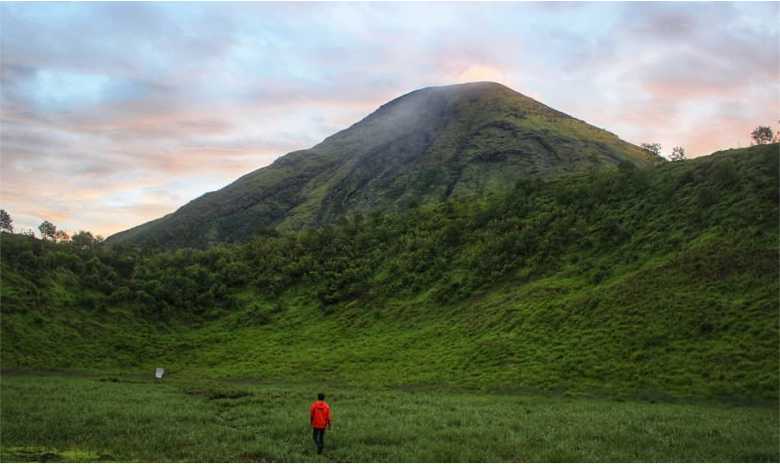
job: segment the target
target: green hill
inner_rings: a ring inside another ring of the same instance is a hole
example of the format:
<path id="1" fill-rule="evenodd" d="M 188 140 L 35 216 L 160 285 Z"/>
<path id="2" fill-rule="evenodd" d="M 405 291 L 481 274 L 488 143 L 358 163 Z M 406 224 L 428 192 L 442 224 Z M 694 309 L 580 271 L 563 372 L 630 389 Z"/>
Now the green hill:
<path id="1" fill-rule="evenodd" d="M 146 369 L 163 364 L 175 373 L 314 382 L 325 381 L 372 385 L 448 385 L 456 387 L 660 397 L 685 397 L 777 400 L 780 366 L 778 355 L 778 188 L 779 146 L 775 144 L 717 153 L 708 157 L 638 169 L 624 163 L 619 169 L 518 182 L 508 193 L 426 205 L 394 214 L 351 215 L 323 228 L 269 234 L 241 244 L 161 252 L 106 246 L 84 247 L 43 242 L 23 236 L 2 234 L 2 367 L 60 367 L 111 370 Z"/>
<path id="2" fill-rule="evenodd" d="M 387 103 L 361 121 L 309 149 L 287 154 L 268 166 L 247 174 L 219 191 L 208 193 L 166 216 L 110 237 L 109 242 L 171 247 L 200 246 L 221 242 L 244 242 L 264 229 L 295 230 L 332 223 L 347 214 L 375 211 L 398 211 L 423 204 L 488 192 L 503 192 L 512 188 L 517 180 L 534 176 L 548 176 L 610 166 L 625 162 L 644 167 L 658 161 L 652 154 L 621 140 L 617 136 L 559 112 L 499 84 L 483 82 L 417 90 Z"/>

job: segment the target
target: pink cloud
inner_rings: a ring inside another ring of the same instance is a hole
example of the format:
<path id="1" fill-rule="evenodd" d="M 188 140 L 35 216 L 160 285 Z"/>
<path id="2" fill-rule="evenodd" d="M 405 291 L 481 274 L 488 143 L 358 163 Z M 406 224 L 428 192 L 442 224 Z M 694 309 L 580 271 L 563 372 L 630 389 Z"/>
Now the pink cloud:
<path id="1" fill-rule="evenodd" d="M 3 97 L 0 120 L 3 207 L 27 220 L 45 213 L 71 229 L 86 228 L 106 234 L 158 217 L 211 188 L 219 187 L 289 151 L 306 148 L 359 120 L 384 102 L 416 88 L 473 80 L 495 80 L 633 142 L 660 141 L 667 150 L 680 143 L 696 156 L 744 142 L 754 125 L 775 123 L 780 102 L 777 38 L 777 4 L 681 4 L 555 4 L 436 4 L 198 5 L 71 5 L 60 8 L 65 16 L 46 19 L 45 8 L 10 6 L 3 10 L 4 65 L 0 69 Z M 39 99 L 33 85 L 40 70 L 103 76 L 112 84 L 91 106 L 78 100 L 51 108 Z"/>

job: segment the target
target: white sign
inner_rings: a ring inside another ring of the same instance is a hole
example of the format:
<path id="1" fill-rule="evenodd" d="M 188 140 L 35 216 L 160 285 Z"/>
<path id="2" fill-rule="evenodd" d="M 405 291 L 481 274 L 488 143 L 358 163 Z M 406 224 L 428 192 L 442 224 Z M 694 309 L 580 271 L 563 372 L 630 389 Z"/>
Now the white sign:
<path id="1" fill-rule="evenodd" d="M 155 373 L 155 378 L 158 379 L 162 379 L 165 374 L 165 369 L 163 368 L 156 368 Z"/>

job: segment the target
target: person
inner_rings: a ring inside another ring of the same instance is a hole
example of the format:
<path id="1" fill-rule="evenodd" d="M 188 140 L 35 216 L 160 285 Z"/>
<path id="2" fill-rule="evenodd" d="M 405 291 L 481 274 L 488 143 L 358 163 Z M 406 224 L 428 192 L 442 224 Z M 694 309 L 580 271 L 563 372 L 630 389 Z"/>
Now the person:
<path id="1" fill-rule="evenodd" d="M 310 421 L 313 431 L 313 437 L 317 450 L 318 455 L 322 453 L 324 446 L 324 439 L 325 429 L 331 427 L 331 410 L 329 405 L 324 400 L 326 396 L 322 393 L 318 393 L 318 400 L 312 403 L 310 407 Z"/>

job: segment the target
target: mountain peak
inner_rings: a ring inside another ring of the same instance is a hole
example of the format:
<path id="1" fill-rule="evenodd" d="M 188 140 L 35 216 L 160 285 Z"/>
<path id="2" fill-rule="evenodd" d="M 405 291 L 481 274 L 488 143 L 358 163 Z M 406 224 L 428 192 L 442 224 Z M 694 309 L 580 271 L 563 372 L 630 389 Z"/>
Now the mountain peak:
<path id="1" fill-rule="evenodd" d="M 473 82 L 450 84 L 438 86 L 431 86 L 420 89 L 419 91 L 439 91 L 456 93 L 471 92 L 509 91 L 510 92 L 517 93 L 516 91 L 500 83 L 489 81 L 477 81 Z"/>
<path id="2" fill-rule="evenodd" d="M 461 122 L 472 121 L 476 126 L 493 120 L 507 118 L 512 119 L 525 118 L 530 115 L 548 118 L 570 118 L 570 117 L 497 82 L 481 81 L 448 85 L 424 87 L 400 96 L 382 105 L 362 120 L 324 140 L 323 144 L 348 143 L 350 150 L 358 148 L 353 144 L 364 146 L 368 144 L 379 145 L 412 133 L 434 133 L 446 126 L 454 119 Z M 460 127 L 461 132 L 475 129 L 471 123 L 466 127 Z"/>
<path id="3" fill-rule="evenodd" d="M 200 246 L 222 241 L 248 240 L 260 228 L 296 229 L 326 224 L 353 212 L 399 210 L 423 203 L 511 188 L 521 177 L 548 176 L 629 162 L 640 166 L 652 164 L 656 161 L 648 152 L 621 140 L 615 135 L 569 116 L 496 82 L 474 82 L 418 89 L 392 100 L 350 127 L 331 136 L 312 148 L 291 153 L 279 158 L 271 165 L 247 174 L 221 190 L 204 195 L 165 217 L 111 237 L 112 241 L 147 242 L 177 246 Z"/>
<path id="4" fill-rule="evenodd" d="M 550 117 L 569 118 L 570 116 L 553 109 L 500 83 L 489 81 L 474 82 L 425 87 L 408 93 L 394 99 L 381 106 L 364 120 L 380 115 L 386 115 L 389 110 L 401 111 L 403 117 L 411 121 L 416 118 L 410 118 L 412 112 L 418 116 L 433 112 L 440 116 L 446 113 L 446 108 L 464 110 L 466 106 L 481 106 L 490 109 L 504 109 L 510 113 L 521 114 L 545 114 Z"/>
<path id="5" fill-rule="evenodd" d="M 399 97 L 399 99 L 416 96 L 423 96 L 438 95 L 456 99 L 461 98 L 514 98 L 525 99 L 540 104 L 534 100 L 511 88 L 499 83 L 491 81 L 478 81 L 474 82 L 462 83 L 438 86 L 430 86 L 419 89 Z"/>
<path id="6" fill-rule="evenodd" d="M 499 83 L 488 81 L 473 82 L 436 86 L 431 86 L 418 89 L 403 95 L 382 106 L 387 106 L 399 101 L 416 98 L 445 97 L 452 98 L 473 97 L 498 96 L 502 94 L 523 96 L 514 90 Z"/>

